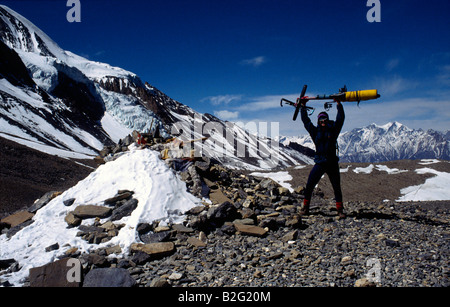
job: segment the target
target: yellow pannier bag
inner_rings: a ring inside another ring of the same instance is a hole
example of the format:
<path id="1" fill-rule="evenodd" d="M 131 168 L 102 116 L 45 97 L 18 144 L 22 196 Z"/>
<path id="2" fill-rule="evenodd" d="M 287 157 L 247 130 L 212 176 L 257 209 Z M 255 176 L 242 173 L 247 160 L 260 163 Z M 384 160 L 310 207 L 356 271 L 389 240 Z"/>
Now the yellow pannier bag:
<path id="1" fill-rule="evenodd" d="M 352 101 L 364 101 L 369 100 L 376 99 L 380 97 L 376 89 L 372 90 L 351 91 L 345 93 L 345 101 L 351 102 Z"/>

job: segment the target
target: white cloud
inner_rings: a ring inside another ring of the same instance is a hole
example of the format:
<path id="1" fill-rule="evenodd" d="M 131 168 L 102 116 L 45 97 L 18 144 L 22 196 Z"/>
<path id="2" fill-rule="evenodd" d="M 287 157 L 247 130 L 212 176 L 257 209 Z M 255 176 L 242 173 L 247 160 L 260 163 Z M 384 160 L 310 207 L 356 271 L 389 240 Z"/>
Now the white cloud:
<path id="1" fill-rule="evenodd" d="M 362 101 L 359 108 L 355 102 L 344 102 L 344 107 L 346 118 L 342 132 L 349 131 L 356 128 L 360 128 L 374 123 L 380 125 L 396 121 L 401 123 L 412 129 L 432 129 L 440 131 L 448 130 L 450 126 L 450 100 L 419 98 L 404 99 L 400 100 L 386 101 L 381 98 L 373 101 Z M 244 111 L 240 112 L 239 120 L 245 122 L 266 122 L 270 123 L 275 122 L 279 122 L 279 134 L 286 136 L 298 136 L 307 134 L 300 117 L 295 122 L 291 119 L 294 113 L 294 107 L 288 106 L 281 108 L 274 103 L 274 108 L 270 110 L 260 110 L 263 112 L 250 112 Z M 323 104 L 319 102 L 310 102 L 309 106 L 316 108 L 315 112 L 310 117 L 314 124 L 317 120 L 317 116 L 323 109 Z M 334 103 L 332 109 L 327 112 L 332 119 L 336 118 L 336 106 Z"/>
<path id="2" fill-rule="evenodd" d="M 239 112 L 237 111 L 234 112 L 226 110 L 223 110 L 219 111 L 214 111 L 214 115 L 220 119 L 225 120 L 233 120 L 238 118 L 239 116 Z"/>
<path id="3" fill-rule="evenodd" d="M 220 95 L 216 96 L 211 96 L 201 99 L 201 102 L 203 102 L 207 101 L 213 105 L 217 106 L 220 105 L 227 105 L 233 101 L 238 101 L 242 99 L 242 95 Z"/>
<path id="4" fill-rule="evenodd" d="M 417 82 L 410 80 L 404 78 L 399 76 L 393 76 L 389 78 L 375 78 L 373 84 L 384 97 L 393 96 L 414 88 L 417 84 Z"/>
<path id="5" fill-rule="evenodd" d="M 400 61 L 398 58 L 394 58 L 387 62 L 386 67 L 387 71 L 389 71 L 389 72 L 396 68 L 399 65 Z"/>
<path id="6" fill-rule="evenodd" d="M 395 121 L 399 122 L 412 129 L 432 129 L 442 131 L 448 130 L 450 126 L 450 100 L 443 95 L 439 98 L 421 97 L 395 99 L 386 94 L 387 87 L 379 91 L 381 95 L 380 99 L 369 101 L 361 101 L 359 108 L 356 102 L 344 102 L 344 108 L 346 115 L 345 123 L 342 132 L 349 131 L 355 128 L 360 128 L 374 123 L 380 125 Z M 295 101 L 299 94 L 295 94 L 270 95 L 242 98 L 239 105 L 230 106 L 225 110 L 216 111 L 212 114 L 222 119 L 235 122 L 240 121 L 244 123 L 255 122 L 253 123 L 266 122 L 270 128 L 271 123 L 279 123 L 279 134 L 287 136 L 307 135 L 300 117 L 294 123 L 292 119 L 294 112 L 294 107 L 286 105 L 281 109 L 280 104 L 281 97 L 291 101 Z M 391 78 L 395 81 L 390 91 L 394 92 L 401 91 L 412 85 L 410 81 L 399 78 Z M 310 117 L 314 124 L 317 120 L 317 116 L 323 109 L 323 102 L 310 101 L 307 105 L 317 109 Z M 337 113 L 335 103 L 328 113 L 333 120 Z"/>
<path id="7" fill-rule="evenodd" d="M 240 62 L 242 66 L 243 65 L 246 65 L 255 67 L 259 67 L 260 66 L 266 62 L 267 62 L 267 60 L 265 56 L 258 56 L 250 59 L 246 59 Z"/>
<path id="8" fill-rule="evenodd" d="M 450 125 L 450 100 L 434 100 L 426 98 L 413 98 L 393 101 L 384 101 L 381 99 L 370 102 L 362 102 L 358 108 L 355 103 L 344 103 L 346 118 L 343 131 L 348 131 L 357 128 L 366 126 L 374 123 L 380 125 L 390 122 L 397 121 L 413 129 L 417 129 L 421 128 L 425 130 L 432 129 L 442 131 L 447 130 Z"/>
<path id="9" fill-rule="evenodd" d="M 281 98 L 284 98 L 294 102 L 300 94 L 289 94 L 287 95 L 270 95 L 255 97 L 248 100 L 250 101 L 241 105 L 236 108 L 241 111 L 259 111 L 271 109 L 280 108 L 280 102 Z M 287 106 L 291 109 L 293 107 Z"/>

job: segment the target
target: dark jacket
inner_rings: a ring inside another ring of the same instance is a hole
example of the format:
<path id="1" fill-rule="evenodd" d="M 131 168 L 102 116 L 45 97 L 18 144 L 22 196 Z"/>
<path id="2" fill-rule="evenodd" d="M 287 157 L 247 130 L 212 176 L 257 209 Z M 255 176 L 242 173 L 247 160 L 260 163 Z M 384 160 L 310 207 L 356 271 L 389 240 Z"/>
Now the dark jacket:
<path id="1" fill-rule="evenodd" d="M 310 135 L 314 143 L 316 148 L 315 163 L 333 162 L 337 162 L 339 159 L 336 152 L 337 150 L 337 139 L 340 133 L 344 123 L 345 117 L 344 110 L 342 104 L 338 104 L 337 107 L 338 112 L 335 121 L 328 121 L 327 125 L 323 128 L 319 126 L 314 126 L 309 118 L 305 107 L 301 109 L 301 117 L 304 124 L 305 128 Z"/>

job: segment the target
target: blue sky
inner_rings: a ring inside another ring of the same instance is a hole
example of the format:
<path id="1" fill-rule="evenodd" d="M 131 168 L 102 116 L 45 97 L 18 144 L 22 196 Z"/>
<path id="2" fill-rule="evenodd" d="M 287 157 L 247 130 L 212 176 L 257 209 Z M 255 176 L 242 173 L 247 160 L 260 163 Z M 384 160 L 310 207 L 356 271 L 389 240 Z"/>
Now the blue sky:
<path id="1" fill-rule="evenodd" d="M 382 97 L 373 102 L 362 102 L 359 109 L 354 102 L 344 104 L 347 115 L 344 131 L 374 123 L 381 124 L 396 120 L 412 128 L 434 129 L 443 131 L 450 129 L 450 3 L 446 0 L 381 0 L 381 22 L 369 23 L 366 18 L 368 10 L 367 0 L 171 0 L 81 0 L 81 23 L 69 23 L 65 16 L 69 8 L 66 0 L 1 0 L 0 2 L 15 10 L 37 25 L 63 48 L 90 59 L 111 64 L 133 72 L 171 97 L 201 112 L 213 114 L 223 119 L 239 122 L 278 122 L 281 135 L 301 135 L 306 133 L 300 121 L 292 122 L 293 107 L 280 108 L 279 102 L 282 97 L 296 99 L 304 83 L 309 85 L 308 95 L 336 93 L 345 83 L 349 90 L 378 89 Z M 310 103 L 317 109 L 313 117 L 323 110 L 323 103 Z M 329 116 L 336 116 L 333 108 Z"/>

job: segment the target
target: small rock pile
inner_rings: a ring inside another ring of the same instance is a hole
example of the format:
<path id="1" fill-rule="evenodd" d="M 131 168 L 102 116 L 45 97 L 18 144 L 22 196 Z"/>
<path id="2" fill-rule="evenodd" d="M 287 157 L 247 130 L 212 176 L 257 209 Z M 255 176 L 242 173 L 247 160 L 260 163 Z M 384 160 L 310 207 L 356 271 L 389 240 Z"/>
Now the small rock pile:
<path id="1" fill-rule="evenodd" d="M 129 146 L 135 143 L 139 146 L 143 147 L 148 147 L 163 143 L 168 140 L 161 137 L 159 133 L 159 128 L 152 133 L 142 133 L 135 130 L 129 135 L 124 138 L 119 140 L 117 144 L 105 146 L 94 159 L 98 164 L 102 164 L 113 160 L 120 156 L 129 150 Z"/>
<path id="2" fill-rule="evenodd" d="M 133 191 L 123 190 L 119 190 L 117 195 L 104 201 L 104 206 L 92 205 L 80 205 L 66 215 L 65 220 L 69 227 L 77 227 L 80 231 L 77 235 L 81 237 L 90 243 L 94 244 L 98 244 L 106 242 L 117 236 L 120 230 L 125 225 L 121 224 L 118 225 L 113 222 L 121 219 L 126 216 L 129 216 L 138 205 L 138 200 L 132 197 L 134 193 Z M 83 219 L 88 219 L 91 218 L 95 218 L 95 222 L 92 226 L 80 225 Z M 63 203 L 66 205 L 71 205 L 76 199 L 70 199 Z M 103 219 L 103 224 L 100 223 L 100 219 Z M 108 218 L 106 222 L 104 218 Z"/>
<path id="3" fill-rule="evenodd" d="M 186 183 L 192 194 L 199 196 L 205 196 L 210 199 L 212 203 L 206 207 L 195 208 L 197 214 L 188 219 L 187 224 L 204 231 L 209 231 L 223 225 L 224 221 L 235 221 L 240 224 L 255 225 L 273 230 L 285 226 L 298 228 L 301 224 L 301 219 L 296 210 L 304 197 L 302 187 L 292 193 L 271 179 L 258 178 L 236 170 L 228 170 L 219 164 L 211 163 L 207 158 L 201 161 L 197 161 L 185 171 L 180 172 L 180 176 Z"/>

